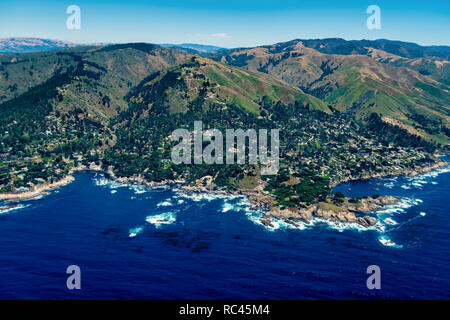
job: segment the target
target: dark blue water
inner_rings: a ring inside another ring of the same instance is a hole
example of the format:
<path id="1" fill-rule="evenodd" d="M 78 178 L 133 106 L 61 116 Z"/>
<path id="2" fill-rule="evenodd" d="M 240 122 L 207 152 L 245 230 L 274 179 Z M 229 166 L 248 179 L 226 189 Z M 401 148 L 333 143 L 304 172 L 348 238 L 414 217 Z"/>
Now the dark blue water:
<path id="1" fill-rule="evenodd" d="M 113 188 L 109 185 L 99 186 L 94 174 L 78 174 L 74 182 L 43 198 L 22 203 L 28 207 L 0 214 L 0 298 L 5 299 L 216 299 L 277 299 L 444 298 L 450 298 L 450 206 L 449 195 L 450 173 L 442 174 L 409 180 L 404 178 L 376 180 L 342 185 L 336 188 L 347 194 L 358 196 L 377 194 L 388 194 L 409 197 L 403 208 L 392 208 L 378 216 L 383 223 L 384 232 L 377 230 L 359 231 L 353 228 L 339 229 L 320 223 L 302 230 L 282 227 L 271 231 L 254 222 L 256 216 L 246 214 L 242 199 L 186 199 L 173 189 L 144 192 L 127 187 Z M 381 290 L 368 290 L 366 286 L 366 267 L 374 264 L 381 267 Z M 67 290 L 66 285 L 66 267 L 77 264 L 81 269 L 81 290 Z"/>

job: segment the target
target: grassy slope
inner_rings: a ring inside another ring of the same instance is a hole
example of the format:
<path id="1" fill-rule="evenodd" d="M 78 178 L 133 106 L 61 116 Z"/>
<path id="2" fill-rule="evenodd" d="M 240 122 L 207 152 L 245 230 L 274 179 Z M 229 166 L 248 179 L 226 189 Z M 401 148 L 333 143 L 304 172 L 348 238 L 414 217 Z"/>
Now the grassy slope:
<path id="1" fill-rule="evenodd" d="M 402 67 L 380 62 L 380 50 L 377 51 L 377 59 L 365 54 L 351 54 L 351 51 L 345 54 L 337 54 L 323 53 L 305 45 L 300 41 L 293 41 L 286 43 L 262 47 L 230 50 L 223 53 L 216 54 L 214 58 L 226 63 L 239 66 L 249 70 L 259 70 L 300 88 L 342 111 L 353 112 L 358 119 L 363 119 L 372 112 L 376 112 L 399 121 L 410 130 L 424 137 L 444 144 L 449 143 L 450 139 L 441 133 L 435 133 L 431 134 L 422 129 L 420 123 L 411 119 L 418 114 L 430 120 L 439 122 L 441 126 L 450 127 L 450 88 L 441 78 L 422 74 L 414 68 L 409 68 L 407 64 Z M 445 62 L 442 68 L 447 68 Z"/>
<path id="2" fill-rule="evenodd" d="M 190 61 L 184 65 L 175 67 L 148 81 L 144 81 L 140 86 L 150 88 L 140 95 L 132 97 L 132 102 L 147 101 L 151 103 L 158 103 L 160 108 L 167 108 L 173 113 L 186 112 L 189 105 L 203 95 L 205 100 L 205 105 L 211 104 L 226 105 L 233 104 L 257 115 L 264 109 L 260 106 L 266 99 L 271 102 L 279 101 L 285 104 L 297 103 L 318 110 L 329 111 L 326 103 L 295 88 L 281 81 L 262 73 L 248 71 L 203 58 L 198 58 L 194 64 Z M 177 83 L 169 79 L 169 73 L 178 79 Z"/>
<path id="3" fill-rule="evenodd" d="M 106 47 L 84 47 L 72 49 L 48 52 L 13 55 L 0 55 L 0 96 L 6 101 L 18 96 L 35 86 L 45 82 L 56 74 L 60 74 L 68 72 L 72 74 L 70 80 L 58 89 L 59 97 L 55 108 L 63 112 L 78 108 L 90 114 L 93 118 L 104 119 L 116 115 L 120 109 L 124 110 L 128 106 L 124 98 L 127 92 L 149 74 L 165 69 L 186 60 L 190 55 L 185 53 L 153 45 L 135 44 L 128 45 L 118 45 Z"/>

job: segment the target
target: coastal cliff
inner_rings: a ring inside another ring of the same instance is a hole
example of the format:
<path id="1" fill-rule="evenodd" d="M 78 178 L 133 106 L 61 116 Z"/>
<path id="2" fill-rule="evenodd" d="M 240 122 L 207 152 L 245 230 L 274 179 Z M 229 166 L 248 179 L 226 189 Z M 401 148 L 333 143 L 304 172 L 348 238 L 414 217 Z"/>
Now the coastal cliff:
<path id="1" fill-rule="evenodd" d="M 288 208 L 282 209 L 278 207 L 274 207 L 267 211 L 264 210 L 262 223 L 269 227 L 272 223 L 270 219 L 273 218 L 282 220 L 288 223 L 298 222 L 311 223 L 314 218 L 332 221 L 337 221 L 347 223 L 357 223 L 365 227 L 373 226 L 377 223 L 376 219 L 367 215 L 362 215 L 365 213 L 374 212 L 382 210 L 388 205 L 395 205 L 401 200 L 392 196 L 380 196 L 376 198 L 370 197 L 360 199 L 357 203 L 352 203 L 350 198 L 345 198 L 343 203 L 339 206 L 334 204 L 330 201 L 313 204 L 305 208 Z M 256 208 L 267 208 L 269 204 L 255 197 L 250 198 Z"/>

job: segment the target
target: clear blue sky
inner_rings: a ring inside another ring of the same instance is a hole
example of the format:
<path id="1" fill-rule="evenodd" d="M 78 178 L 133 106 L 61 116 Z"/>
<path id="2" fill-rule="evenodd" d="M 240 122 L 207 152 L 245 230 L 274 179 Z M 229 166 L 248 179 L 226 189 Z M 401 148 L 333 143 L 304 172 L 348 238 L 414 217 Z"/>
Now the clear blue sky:
<path id="1" fill-rule="evenodd" d="M 359 0 L 307 0 L 168 0 L 88 1 L 82 0 L 60 1 L 39 0 L 41 1 L 0 0 L 0 38 L 13 37 L 36 37 L 65 40 L 79 43 L 110 42 L 118 43 L 129 42 L 175 43 L 190 42 L 228 47 L 251 46 L 275 43 L 300 38 L 313 38 L 340 37 L 346 39 L 375 39 L 382 38 L 414 42 L 424 45 L 450 45 L 450 0 L 376 0 L 371 1 Z M 368 30 L 366 26 L 366 8 L 373 3 L 381 8 L 381 30 Z M 73 3 L 81 8 L 81 30 L 67 30 L 66 25 L 67 14 L 66 8 Z"/>

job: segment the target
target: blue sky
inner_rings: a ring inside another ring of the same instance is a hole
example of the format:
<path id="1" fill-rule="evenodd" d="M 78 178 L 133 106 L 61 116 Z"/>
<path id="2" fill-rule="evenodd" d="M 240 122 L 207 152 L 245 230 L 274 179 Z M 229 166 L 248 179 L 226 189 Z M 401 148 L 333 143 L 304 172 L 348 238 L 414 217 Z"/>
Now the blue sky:
<path id="1" fill-rule="evenodd" d="M 377 39 L 382 38 L 414 42 L 424 45 L 450 45 L 450 0 L 444 0 L 398 0 L 394 1 L 334 0 L 313 1 L 295 0 L 171 0 L 85 1 L 86 0 L 54 1 L 42 0 L 38 1 L 0 0 L 0 38 L 16 36 L 58 39 L 81 43 L 110 42 L 120 43 L 127 42 L 176 43 L 189 42 L 216 45 L 226 47 L 251 46 L 275 43 L 300 38 L 306 39 L 311 38 L 340 37 L 346 39 Z M 66 25 L 67 15 L 66 8 L 73 3 L 81 8 L 81 30 L 67 30 Z M 366 26 L 367 13 L 365 8 L 374 4 L 381 8 L 381 30 L 369 30 Z"/>

